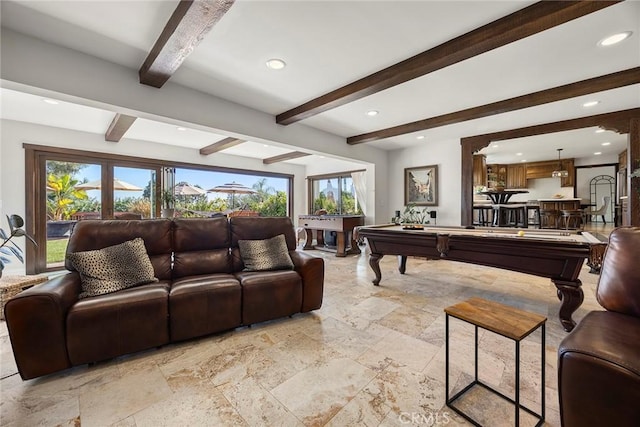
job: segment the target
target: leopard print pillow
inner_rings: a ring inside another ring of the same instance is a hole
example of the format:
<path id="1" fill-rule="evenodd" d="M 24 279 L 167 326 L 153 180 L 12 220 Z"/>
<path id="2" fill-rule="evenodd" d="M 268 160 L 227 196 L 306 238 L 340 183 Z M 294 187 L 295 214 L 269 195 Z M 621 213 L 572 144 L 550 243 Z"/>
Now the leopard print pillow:
<path id="1" fill-rule="evenodd" d="M 78 296 L 81 298 L 102 295 L 142 284 L 159 281 L 154 276 L 154 270 L 147 252 L 142 237 L 102 249 L 67 254 L 67 256 L 80 275 L 83 292 Z"/>
<path id="2" fill-rule="evenodd" d="M 264 240 L 239 240 L 238 243 L 241 256 L 245 267 L 245 271 L 258 271 L 288 269 L 293 269 L 294 265 L 290 257 L 284 234 L 280 234 L 272 238 Z"/>

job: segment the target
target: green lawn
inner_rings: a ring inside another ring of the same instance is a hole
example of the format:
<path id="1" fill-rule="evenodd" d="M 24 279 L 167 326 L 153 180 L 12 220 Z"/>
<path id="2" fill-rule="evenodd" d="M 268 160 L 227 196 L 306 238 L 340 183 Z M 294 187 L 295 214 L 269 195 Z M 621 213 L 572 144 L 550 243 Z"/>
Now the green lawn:
<path id="1" fill-rule="evenodd" d="M 68 238 L 64 238 L 66 239 L 47 240 L 47 251 L 46 249 L 47 257 L 47 264 L 63 262 L 64 261 L 66 248 L 68 242 Z"/>

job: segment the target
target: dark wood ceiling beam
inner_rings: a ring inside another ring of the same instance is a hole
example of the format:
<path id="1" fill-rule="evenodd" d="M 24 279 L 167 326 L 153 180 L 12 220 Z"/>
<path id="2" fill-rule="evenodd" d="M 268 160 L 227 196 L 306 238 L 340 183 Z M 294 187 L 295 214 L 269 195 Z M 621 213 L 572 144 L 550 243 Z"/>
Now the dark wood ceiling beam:
<path id="1" fill-rule="evenodd" d="M 379 140 L 392 137 L 480 118 L 553 102 L 640 83 L 640 66 L 614 73 L 556 87 L 500 101 L 417 121 L 371 132 L 347 138 L 347 143 L 352 145 Z"/>
<path id="2" fill-rule="evenodd" d="M 503 46 L 615 4 L 620 1 L 541 1 L 476 29 L 403 61 L 316 98 L 276 116 L 276 122 L 285 126 L 328 110 L 354 101 L 416 78 Z"/>
<path id="3" fill-rule="evenodd" d="M 230 137 L 224 139 L 200 149 L 199 152 L 202 155 L 209 155 L 232 147 L 236 146 L 245 142 L 244 140 Z"/>
<path id="4" fill-rule="evenodd" d="M 119 142 L 137 118 L 133 116 L 117 113 L 108 128 L 105 134 L 105 140 L 112 142 Z"/>
<path id="5" fill-rule="evenodd" d="M 288 160 L 309 156 L 311 154 L 297 151 L 293 151 L 288 153 L 263 159 L 263 164 L 271 164 Z"/>
<path id="6" fill-rule="evenodd" d="M 476 139 L 486 141 L 486 146 L 491 142 L 532 136 L 552 133 L 591 127 L 603 127 L 609 129 L 614 129 L 620 133 L 628 133 L 629 119 L 640 117 L 640 108 L 619 111 L 560 121 L 497 132 L 469 137 L 470 141 Z M 463 138 L 460 140 L 464 142 L 468 138 Z"/>
<path id="7" fill-rule="evenodd" d="M 211 29 L 217 23 L 233 4 L 235 0 L 181 0 L 166 25 L 150 52 L 139 71 L 140 83 L 159 88 L 163 86 Z"/>

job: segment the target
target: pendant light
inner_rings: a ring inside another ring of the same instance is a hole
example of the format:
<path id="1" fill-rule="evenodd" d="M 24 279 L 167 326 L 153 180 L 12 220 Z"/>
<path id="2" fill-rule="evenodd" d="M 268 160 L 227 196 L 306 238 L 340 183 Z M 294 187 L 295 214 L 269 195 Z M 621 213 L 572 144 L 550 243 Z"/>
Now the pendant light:
<path id="1" fill-rule="evenodd" d="M 553 171 L 551 176 L 554 178 L 567 178 L 569 175 L 568 171 L 563 169 L 562 167 L 562 163 L 560 157 L 561 151 L 564 149 L 561 148 L 557 149 L 558 153 L 558 169 Z"/>

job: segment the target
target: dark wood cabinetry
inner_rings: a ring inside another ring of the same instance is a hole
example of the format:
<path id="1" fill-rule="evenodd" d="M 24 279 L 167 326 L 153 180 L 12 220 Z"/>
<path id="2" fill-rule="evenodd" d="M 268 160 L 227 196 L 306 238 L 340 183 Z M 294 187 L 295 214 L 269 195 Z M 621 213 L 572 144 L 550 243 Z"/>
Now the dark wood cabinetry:
<path id="1" fill-rule="evenodd" d="M 515 189 L 522 188 L 527 188 L 527 181 L 526 172 L 527 166 L 523 163 L 521 164 L 513 164 L 507 165 L 506 182 L 506 187 Z"/>
<path id="2" fill-rule="evenodd" d="M 619 154 L 619 169 L 626 169 L 627 167 L 627 150 L 625 150 Z"/>
<path id="3" fill-rule="evenodd" d="M 491 164 L 493 165 L 487 165 L 487 188 L 495 188 L 499 184 L 506 185 L 507 173 L 507 169 L 506 165 Z"/>
<path id="4" fill-rule="evenodd" d="M 558 169 L 559 164 L 558 161 L 543 161 L 539 162 L 532 162 L 526 163 L 526 179 L 531 179 L 550 178 L 553 171 Z M 574 186 L 574 180 L 575 172 L 573 159 L 562 160 L 562 168 L 570 173 L 567 178 L 561 178 L 561 187 L 569 187 Z"/>
<path id="5" fill-rule="evenodd" d="M 473 186 L 487 186 L 487 174 L 486 155 L 473 155 Z"/>

